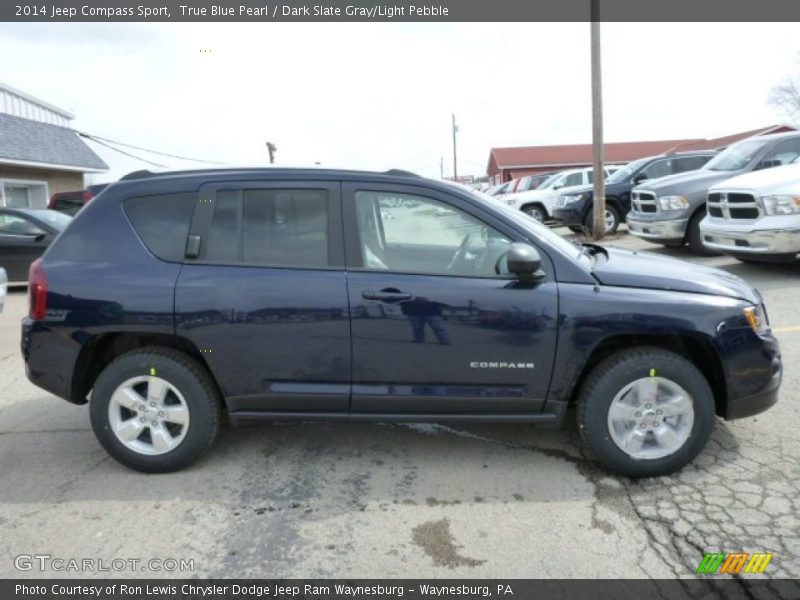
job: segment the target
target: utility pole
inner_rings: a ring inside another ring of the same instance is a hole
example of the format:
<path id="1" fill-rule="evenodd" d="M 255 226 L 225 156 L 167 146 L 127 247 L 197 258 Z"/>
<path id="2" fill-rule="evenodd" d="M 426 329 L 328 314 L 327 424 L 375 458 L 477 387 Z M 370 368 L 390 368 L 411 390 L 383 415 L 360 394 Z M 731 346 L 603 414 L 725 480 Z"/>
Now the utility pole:
<path id="1" fill-rule="evenodd" d="M 592 117 L 593 159 L 593 198 L 593 240 L 601 240 L 605 234 L 605 202 L 603 128 L 602 93 L 601 52 L 599 0 L 591 0 L 591 63 Z"/>
<path id="2" fill-rule="evenodd" d="M 456 124 L 456 120 L 453 112 L 452 119 L 452 126 L 453 148 L 453 178 L 456 182 L 458 178 L 457 171 L 457 152 L 456 135 L 458 131 L 458 127 Z"/>
<path id="3" fill-rule="evenodd" d="M 443 156 L 440 156 L 440 179 L 444 179 L 444 163 Z"/>
<path id="4" fill-rule="evenodd" d="M 274 156 L 277 151 L 277 149 L 276 145 L 271 142 L 266 142 L 267 152 L 268 150 L 269 160 L 270 164 L 274 164 Z"/>

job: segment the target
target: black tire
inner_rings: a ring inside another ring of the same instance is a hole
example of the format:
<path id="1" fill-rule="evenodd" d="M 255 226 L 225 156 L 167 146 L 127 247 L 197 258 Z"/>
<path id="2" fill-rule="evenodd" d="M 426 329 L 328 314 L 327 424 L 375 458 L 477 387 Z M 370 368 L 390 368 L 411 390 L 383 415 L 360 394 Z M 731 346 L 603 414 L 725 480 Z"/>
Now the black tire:
<path id="1" fill-rule="evenodd" d="M 126 353 L 113 360 L 100 374 L 94 386 L 90 401 L 90 417 L 93 430 L 100 443 L 112 457 L 129 468 L 148 473 L 163 473 L 179 470 L 195 462 L 212 444 L 218 432 L 220 422 L 221 402 L 217 389 L 207 370 L 194 359 L 179 351 L 168 348 L 147 348 Z M 112 430 L 109 415 L 109 404 L 113 393 L 122 383 L 138 376 L 145 376 L 154 373 L 176 388 L 184 398 L 190 417 L 185 436 L 175 448 L 163 454 L 152 455 L 142 454 L 125 446 Z"/>
<path id="2" fill-rule="evenodd" d="M 690 250 L 694 254 L 700 256 L 717 256 L 721 253 L 703 246 L 702 235 L 699 226 L 700 222 L 706 215 L 705 210 L 701 210 L 692 216 L 687 226 L 687 232 L 686 236 Z"/>
<path id="3" fill-rule="evenodd" d="M 673 473 L 692 461 L 706 445 L 713 429 L 715 410 L 714 396 L 706 379 L 694 365 L 680 355 L 656 347 L 641 347 L 617 352 L 599 363 L 588 376 L 580 389 L 577 416 L 580 435 L 587 447 L 611 470 L 618 474 L 631 477 L 655 477 Z M 612 439 L 608 424 L 608 414 L 614 397 L 628 384 L 639 379 L 652 376 L 653 368 L 662 377 L 678 384 L 693 398 L 694 422 L 687 439 L 675 452 L 664 457 L 651 459 L 637 459 L 622 450 Z"/>
<path id="4" fill-rule="evenodd" d="M 621 221 L 620 213 L 615 206 L 611 204 L 606 204 L 606 212 L 613 220 L 613 224 L 604 232 L 608 235 L 616 233 Z M 594 225 L 593 218 L 594 220 L 593 206 L 591 206 L 584 218 L 584 226 L 590 233 L 594 234 Z"/>
<path id="5" fill-rule="evenodd" d="M 539 205 L 527 205 L 522 208 L 522 212 L 532 217 L 543 224 L 548 218 L 546 211 Z"/>

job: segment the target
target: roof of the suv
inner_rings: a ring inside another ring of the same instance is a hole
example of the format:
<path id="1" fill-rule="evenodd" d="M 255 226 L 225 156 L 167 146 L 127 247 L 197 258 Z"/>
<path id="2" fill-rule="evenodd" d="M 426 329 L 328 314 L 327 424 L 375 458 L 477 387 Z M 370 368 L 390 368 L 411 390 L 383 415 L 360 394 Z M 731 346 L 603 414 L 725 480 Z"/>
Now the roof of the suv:
<path id="1" fill-rule="evenodd" d="M 373 178 L 395 178 L 405 181 L 409 179 L 422 179 L 419 175 L 403 170 L 393 169 L 383 172 L 314 168 L 257 167 L 232 167 L 228 168 L 198 169 L 157 172 L 147 170 L 135 171 L 124 176 L 118 181 L 139 181 L 147 179 L 156 179 L 192 177 L 204 178 L 213 177 L 235 178 L 240 175 L 249 178 L 255 175 L 265 175 L 270 179 L 311 177 L 315 179 L 323 179 L 327 177 L 334 179 L 358 179 L 366 177 Z"/>

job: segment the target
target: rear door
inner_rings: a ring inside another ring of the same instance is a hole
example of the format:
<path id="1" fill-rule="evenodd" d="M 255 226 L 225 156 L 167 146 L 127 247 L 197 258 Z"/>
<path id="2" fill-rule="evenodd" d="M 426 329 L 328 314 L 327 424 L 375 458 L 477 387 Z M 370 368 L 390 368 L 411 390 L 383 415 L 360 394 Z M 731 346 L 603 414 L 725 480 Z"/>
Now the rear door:
<path id="1" fill-rule="evenodd" d="M 340 183 L 328 181 L 285 181 L 281 182 L 229 182 L 208 184 L 201 189 L 187 244 L 187 258 L 177 283 L 175 303 L 177 333 L 191 340 L 201 350 L 226 397 L 229 410 L 244 412 L 339 412 L 348 410 L 350 387 L 350 335 L 342 237 Z"/>
<path id="2" fill-rule="evenodd" d="M 353 413 L 428 414 L 517 414 L 541 412 L 546 396 L 555 352 L 557 320 L 557 291 L 552 269 L 543 254 L 549 278 L 534 285 L 521 284 L 506 273 L 501 260 L 511 242 L 522 238 L 482 209 L 450 194 L 422 187 L 368 183 L 344 183 L 343 190 L 353 355 L 353 388 L 352 409 Z"/>

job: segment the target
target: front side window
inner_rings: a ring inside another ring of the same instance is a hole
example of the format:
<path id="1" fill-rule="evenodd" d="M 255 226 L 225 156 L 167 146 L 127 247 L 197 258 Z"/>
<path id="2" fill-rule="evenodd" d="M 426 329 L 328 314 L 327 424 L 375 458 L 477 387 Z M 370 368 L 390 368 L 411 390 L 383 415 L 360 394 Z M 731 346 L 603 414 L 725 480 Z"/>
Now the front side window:
<path id="1" fill-rule="evenodd" d="M 368 269 L 427 274 L 484 277 L 507 276 L 502 260 L 511 242 L 496 230 L 468 214 L 445 203 L 425 197 L 405 193 L 360 191 L 355 194 L 357 223 L 360 238 L 363 266 Z"/>
<path id="2" fill-rule="evenodd" d="M 22 217 L 10 214 L 0 214 L 0 234 L 7 235 L 23 235 L 21 236 L 38 235 L 44 233 L 41 228 L 31 221 Z"/>
<path id="3" fill-rule="evenodd" d="M 253 189 L 249 190 L 223 190 L 217 193 L 207 241 L 205 259 L 213 262 L 234 263 L 239 262 L 252 265 L 321 268 L 329 267 L 328 244 L 328 192 L 323 190 L 277 189 Z"/>
<path id="4" fill-rule="evenodd" d="M 564 180 L 562 187 L 567 187 L 578 186 L 583 184 L 583 172 L 576 172 L 568 175 Z"/>
<path id="5" fill-rule="evenodd" d="M 800 138 L 792 138 L 776 145 L 774 149 L 762 161 L 762 168 L 785 165 L 791 163 L 800 156 Z"/>

